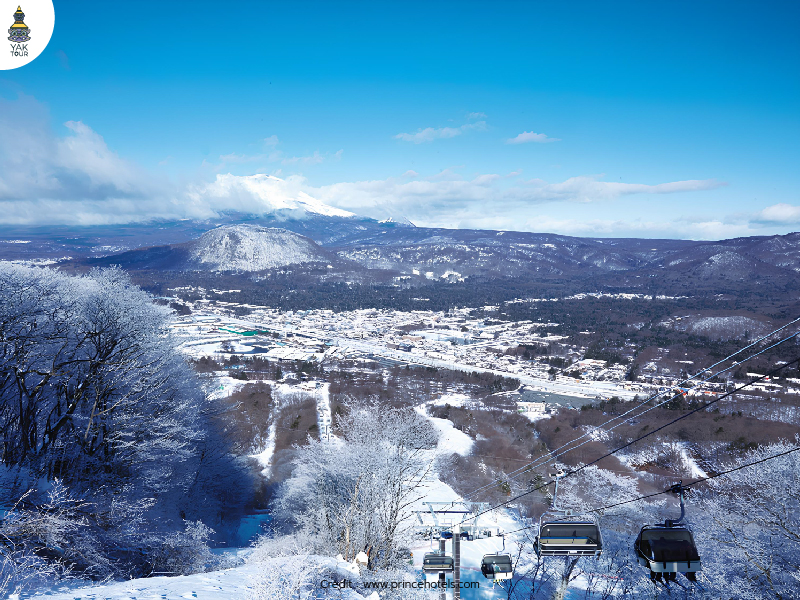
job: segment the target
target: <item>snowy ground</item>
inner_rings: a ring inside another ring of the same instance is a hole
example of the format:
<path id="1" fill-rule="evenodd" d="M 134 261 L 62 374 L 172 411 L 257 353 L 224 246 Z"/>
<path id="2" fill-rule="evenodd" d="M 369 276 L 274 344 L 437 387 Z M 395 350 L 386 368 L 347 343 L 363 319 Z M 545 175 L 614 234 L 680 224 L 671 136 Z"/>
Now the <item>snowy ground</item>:
<path id="1" fill-rule="evenodd" d="M 486 554 L 501 552 L 504 548 L 510 552 L 514 549 L 514 536 L 498 537 L 498 533 L 517 530 L 521 525 L 519 520 L 507 509 L 498 509 L 479 516 L 476 524 L 482 529 L 490 529 L 494 536 L 461 543 L 462 580 L 476 580 L 482 582 L 482 591 L 468 590 L 462 591 L 462 597 L 492 597 L 501 592 L 500 587 L 491 592 L 492 586 L 480 575 L 479 571 L 482 557 Z M 416 407 L 417 412 L 426 417 L 440 434 L 437 451 L 445 455 L 456 453 L 465 456 L 470 453 L 474 442 L 468 435 L 455 428 L 451 420 L 429 417 L 425 411 L 425 406 Z M 439 479 L 437 473 L 433 473 L 422 491 L 423 497 L 413 505 L 413 510 L 427 511 L 428 507 L 424 502 L 457 502 L 463 499 L 451 487 Z M 411 547 L 414 557 L 414 566 L 420 570 L 425 552 L 438 550 L 439 541 L 434 540 L 421 540 Z M 441 398 L 432 402 L 436 404 L 449 403 L 454 406 L 469 399 L 462 395 L 453 395 L 447 398 Z M 462 517 L 456 514 L 440 516 L 440 523 L 446 526 L 460 524 Z M 452 540 L 446 542 L 446 552 L 452 553 Z M 431 519 L 425 515 L 426 523 Z"/>
<path id="2" fill-rule="evenodd" d="M 254 590 L 270 578 L 283 577 L 293 569 L 284 559 L 270 559 L 267 563 L 252 563 L 229 569 L 178 577 L 157 577 L 69 589 L 26 597 L 59 600 L 181 600 L 185 599 L 214 600 L 254 600 Z M 479 516 L 479 528 L 492 530 L 492 537 L 470 541 L 463 541 L 461 545 L 462 567 L 462 581 L 480 581 L 480 589 L 462 590 L 462 598 L 502 598 L 504 592 L 483 578 L 479 571 L 481 560 L 484 555 L 504 551 L 513 552 L 515 535 L 500 537 L 498 533 L 519 529 L 521 524 L 508 509 L 499 509 Z M 440 434 L 437 453 L 469 455 L 474 442 L 468 435 L 454 428 L 451 420 L 429 417 L 422 406 L 418 411 L 428 419 Z M 300 390 L 295 386 L 273 384 L 273 395 L 277 407 L 296 401 L 298 393 L 316 395 L 320 429 L 330 422 L 330 408 L 327 384 L 312 390 Z M 461 497 L 434 472 L 424 484 L 421 498 L 412 509 L 427 510 L 426 501 L 445 502 L 460 501 Z M 438 549 L 438 541 L 420 540 L 411 546 L 415 568 L 420 569 L 425 552 Z M 336 591 L 328 596 L 346 600 L 378 600 L 383 597 L 360 588 L 357 592 L 352 590 Z M 229 394 L 245 383 L 220 373 L 214 378 L 218 385 L 214 392 L 220 396 Z M 271 428 L 266 448 L 256 456 L 267 471 L 274 446 L 274 432 Z M 354 568 L 330 558 L 316 557 L 321 563 L 344 573 Z M 455 396 L 438 399 L 452 404 L 463 403 L 468 397 Z M 443 520 L 442 524 L 456 525 L 461 517 L 453 514 L 449 520 Z M 447 542 L 446 552 L 452 552 L 452 540 Z M 269 592 L 257 599 L 273 598 Z M 417 573 L 417 580 L 423 581 L 422 573 Z"/>
<path id="3" fill-rule="evenodd" d="M 255 595 L 256 591 L 265 581 L 274 584 L 281 573 L 289 580 L 296 571 L 296 557 L 271 558 L 264 562 L 256 562 L 233 568 L 185 576 L 169 577 L 156 577 L 77 588 L 27 597 L 32 598 L 47 598 L 51 600 L 181 600 L 185 599 L 214 600 L 271 600 L 276 590 L 264 589 L 260 595 Z M 359 572 L 354 567 L 327 557 L 304 557 L 299 557 L 307 568 L 325 569 L 336 574 L 338 579 L 351 578 Z M 345 600 L 364 600 L 369 594 L 358 594 L 351 590 L 331 590 L 330 597 Z M 374 595 L 370 600 L 378 600 Z"/>
<path id="4" fill-rule="evenodd" d="M 332 415 L 330 405 L 329 383 L 323 383 L 315 391 L 317 402 L 317 422 L 320 439 L 326 438 L 329 439 L 333 437 L 332 428 Z"/>
<path id="5" fill-rule="evenodd" d="M 274 453 L 276 440 L 277 428 L 277 423 L 274 419 L 269 428 L 267 439 L 264 449 L 260 452 L 251 456 L 256 459 L 262 468 L 262 475 L 266 478 L 270 476 L 271 461 Z"/>
<path id="6" fill-rule="evenodd" d="M 56 600 L 180 600 L 186 599 L 217 600 L 248 599 L 248 590 L 252 588 L 256 579 L 264 568 L 260 565 L 247 565 L 230 569 L 186 576 L 148 578 L 75 589 L 68 592 L 31 596 L 31 598 L 46 598 Z"/>
<path id="7" fill-rule="evenodd" d="M 286 559 L 275 559 L 265 563 L 252 563 L 233 568 L 188 576 L 148 578 L 79 588 L 34 596 L 56 600 L 172 600 L 196 598 L 202 600 L 246 600 L 253 597 L 253 590 L 265 576 L 275 577 L 287 571 Z M 500 537 L 497 533 L 518 530 L 522 525 L 509 509 L 499 509 L 479 516 L 478 527 L 492 531 L 492 537 L 462 542 L 462 581 L 481 581 L 481 590 L 463 590 L 462 598 L 486 598 L 502 596 L 500 588 L 494 588 L 480 575 L 479 568 L 483 555 L 503 551 L 513 552 L 515 535 Z M 316 397 L 319 432 L 323 436 L 331 424 L 331 415 L 328 384 L 308 390 L 284 384 L 272 383 L 272 394 L 277 410 L 311 395 Z M 475 442 L 467 434 L 455 428 L 450 420 L 429 417 L 422 406 L 418 411 L 429 420 L 439 433 L 438 453 L 469 455 Z M 200 339 L 197 332 L 191 329 L 178 333 L 184 337 L 183 351 L 194 357 L 217 354 L 222 341 L 230 341 L 235 352 L 249 352 L 251 348 L 240 343 L 239 339 L 215 335 Z M 433 471 L 424 485 L 423 496 L 412 509 L 427 510 L 426 502 L 452 502 L 461 500 L 459 495 Z M 221 397 L 229 396 L 248 382 L 230 377 L 225 371 L 213 375 L 213 396 Z M 273 424 L 269 429 L 265 447 L 253 455 L 262 466 L 264 475 L 268 476 L 275 445 L 276 428 Z M 420 568 L 425 553 L 438 548 L 438 541 L 421 540 L 411 546 L 416 568 Z M 430 404 L 460 406 L 470 403 L 470 398 L 462 394 L 448 394 L 434 400 Z M 377 595 L 370 596 L 363 589 L 361 594 L 346 590 L 330 596 L 347 600 L 378 599 Z M 331 558 L 319 558 L 340 570 L 348 568 Z M 442 524 L 457 525 L 461 515 L 450 515 L 449 523 L 443 519 Z M 452 552 L 452 541 L 447 541 L 447 552 Z"/>
<path id="8" fill-rule="evenodd" d="M 439 438 L 438 449 L 440 453 L 448 455 L 454 453 L 464 456 L 470 454 L 474 441 L 466 434 L 455 428 L 451 420 L 432 417 L 425 412 L 424 406 L 418 406 L 415 410 L 420 414 L 428 419 L 439 434 Z"/>
<path id="9" fill-rule="evenodd" d="M 331 431 L 332 421 L 329 394 L 329 383 L 318 382 L 319 387 L 308 388 L 276 383 L 271 384 L 275 410 L 279 410 L 298 399 L 310 396 L 315 397 L 317 404 L 317 423 L 321 438 L 334 437 Z M 277 421 L 273 419 L 268 431 L 267 441 L 263 449 L 259 452 L 250 456 L 257 460 L 262 467 L 262 473 L 265 478 L 269 477 L 272 459 L 275 449 L 277 429 Z M 311 385 L 317 385 L 316 381 Z"/>

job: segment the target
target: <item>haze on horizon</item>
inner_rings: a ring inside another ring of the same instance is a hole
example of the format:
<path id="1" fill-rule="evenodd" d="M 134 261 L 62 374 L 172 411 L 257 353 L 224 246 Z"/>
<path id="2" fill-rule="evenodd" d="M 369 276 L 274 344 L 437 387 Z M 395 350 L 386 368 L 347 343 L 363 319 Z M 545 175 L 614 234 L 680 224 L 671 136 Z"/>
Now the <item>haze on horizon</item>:
<path id="1" fill-rule="evenodd" d="M 261 212 L 315 200 L 336 209 L 376 218 L 406 218 L 420 226 L 519 230 L 583 236 L 710 239 L 786 233 L 800 229 L 800 134 L 800 41 L 794 27 L 800 12 L 797 3 L 504 3 L 238 3 L 230 6 L 206 1 L 152 5 L 89 1 L 73 7 L 57 2 L 55 31 L 46 51 L 29 65 L 0 75 L 0 225 L 105 224 L 212 217 L 220 211 Z"/>

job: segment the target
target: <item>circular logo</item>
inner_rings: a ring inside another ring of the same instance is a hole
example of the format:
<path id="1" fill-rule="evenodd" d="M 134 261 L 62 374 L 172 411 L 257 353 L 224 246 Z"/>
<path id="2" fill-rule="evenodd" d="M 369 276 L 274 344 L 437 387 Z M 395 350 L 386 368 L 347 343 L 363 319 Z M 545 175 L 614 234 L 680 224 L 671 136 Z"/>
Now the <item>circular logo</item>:
<path id="1" fill-rule="evenodd" d="M 0 35 L 6 39 L 0 40 L 0 70 L 10 70 L 26 65 L 38 57 L 48 44 L 53 33 L 55 16 L 52 0 L 16 0 L 20 3 L 15 11 L 2 12 L 13 4 L 9 2 L 0 2 Z"/>

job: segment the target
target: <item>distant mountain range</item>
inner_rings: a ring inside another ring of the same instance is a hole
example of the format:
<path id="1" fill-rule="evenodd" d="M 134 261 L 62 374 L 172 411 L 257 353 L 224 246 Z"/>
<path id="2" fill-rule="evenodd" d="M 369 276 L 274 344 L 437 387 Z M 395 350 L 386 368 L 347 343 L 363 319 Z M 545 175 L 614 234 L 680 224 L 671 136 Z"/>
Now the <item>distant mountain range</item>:
<path id="1" fill-rule="evenodd" d="M 482 230 L 422 228 L 407 222 L 386 221 L 305 211 L 301 219 L 279 212 L 260 217 L 231 213 L 213 221 L 194 221 L 86 228 L 19 228 L 0 230 L 0 259 L 69 258 L 87 265 L 121 264 L 126 269 L 227 271 L 254 272 L 308 263 L 324 263 L 336 271 L 383 272 L 413 279 L 457 282 L 471 276 L 552 279 L 579 277 L 599 277 L 619 285 L 643 283 L 634 279 L 655 277 L 666 285 L 686 286 L 692 282 L 759 281 L 796 285 L 800 268 L 800 232 L 777 236 L 749 237 L 712 242 L 637 239 L 581 238 L 553 234 Z"/>

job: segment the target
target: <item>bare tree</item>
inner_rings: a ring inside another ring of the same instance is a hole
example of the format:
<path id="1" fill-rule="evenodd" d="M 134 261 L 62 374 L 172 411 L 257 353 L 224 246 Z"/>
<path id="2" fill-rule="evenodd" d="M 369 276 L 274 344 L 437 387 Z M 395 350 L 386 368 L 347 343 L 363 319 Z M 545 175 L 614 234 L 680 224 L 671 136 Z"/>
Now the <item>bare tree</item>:
<path id="1" fill-rule="evenodd" d="M 724 596 L 732 598 L 758 598 L 783 599 L 796 598 L 800 582 L 800 455 L 794 453 L 709 481 L 707 489 L 700 494 L 702 501 L 702 529 L 697 533 L 698 540 L 711 550 L 704 553 L 704 575 Z M 795 444 L 784 442 L 760 448 L 724 467 L 731 468 L 785 452 L 796 446 L 800 440 L 795 440 Z"/>

